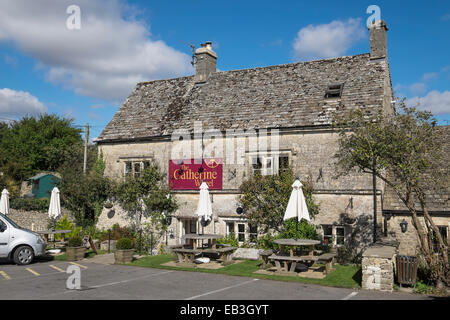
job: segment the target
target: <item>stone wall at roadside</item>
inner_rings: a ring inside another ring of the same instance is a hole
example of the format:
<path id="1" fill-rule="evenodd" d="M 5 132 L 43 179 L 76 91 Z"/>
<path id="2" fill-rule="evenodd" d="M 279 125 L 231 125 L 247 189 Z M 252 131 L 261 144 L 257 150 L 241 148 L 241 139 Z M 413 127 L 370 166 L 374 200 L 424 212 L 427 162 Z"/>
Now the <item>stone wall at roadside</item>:
<path id="1" fill-rule="evenodd" d="M 395 259 L 397 252 L 396 247 L 392 246 L 373 245 L 364 252 L 362 262 L 362 288 L 368 290 L 375 290 L 392 292 L 394 283 Z"/>
<path id="2" fill-rule="evenodd" d="M 47 212 L 35 211 L 29 211 L 13 209 L 10 209 L 10 212 L 8 216 L 10 218 L 20 226 L 29 230 L 36 231 L 47 230 L 50 222 Z M 68 215 L 70 220 L 73 220 L 71 212 L 66 209 L 62 208 L 62 216 Z"/>

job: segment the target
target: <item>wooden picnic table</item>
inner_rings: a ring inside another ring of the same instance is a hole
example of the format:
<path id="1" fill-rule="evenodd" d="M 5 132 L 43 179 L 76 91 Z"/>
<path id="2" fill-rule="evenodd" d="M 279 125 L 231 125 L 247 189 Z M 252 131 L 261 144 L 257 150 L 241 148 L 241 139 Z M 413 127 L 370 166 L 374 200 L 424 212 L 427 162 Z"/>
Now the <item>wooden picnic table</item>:
<path id="1" fill-rule="evenodd" d="M 211 248 L 216 249 L 216 240 L 223 237 L 222 235 L 210 234 L 184 234 L 183 238 L 188 241 L 188 246 L 192 246 L 192 247 L 195 251 L 198 247 L 198 243 L 196 243 L 200 240 L 208 240 L 208 248 Z"/>
<path id="2" fill-rule="evenodd" d="M 293 247 L 298 246 L 308 246 L 309 248 L 309 255 L 312 256 L 314 255 L 314 245 L 319 244 L 320 244 L 320 240 L 299 239 L 298 240 L 292 239 L 278 239 L 273 241 L 275 242 L 273 243 L 279 244 L 281 248 L 281 252 L 284 253 L 286 252 L 286 247 L 289 247 L 289 254 L 292 258 L 294 256 Z"/>
<path id="3" fill-rule="evenodd" d="M 48 243 L 48 239 L 50 234 L 54 234 L 53 235 L 57 234 L 61 234 L 61 242 L 64 242 L 65 240 L 65 234 L 68 233 L 72 232 L 72 230 L 45 230 L 41 231 L 35 231 L 36 233 L 41 234 L 43 235 L 46 242 Z"/>

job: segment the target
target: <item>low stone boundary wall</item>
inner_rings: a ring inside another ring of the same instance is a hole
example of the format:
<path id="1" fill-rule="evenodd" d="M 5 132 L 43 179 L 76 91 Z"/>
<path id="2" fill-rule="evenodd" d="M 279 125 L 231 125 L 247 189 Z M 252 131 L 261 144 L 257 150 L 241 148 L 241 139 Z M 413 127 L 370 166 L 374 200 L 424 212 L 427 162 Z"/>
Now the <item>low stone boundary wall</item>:
<path id="1" fill-rule="evenodd" d="M 48 226 L 50 222 L 47 212 L 35 211 L 29 211 L 13 209 L 10 209 L 9 217 L 21 227 L 34 231 L 48 230 Z M 70 217 L 72 216 L 71 212 L 64 208 L 62 208 L 62 217 L 67 214 L 70 221 L 74 220 Z"/>
<path id="2" fill-rule="evenodd" d="M 394 283 L 395 262 L 395 258 L 397 251 L 396 247 L 383 245 L 373 245 L 364 252 L 362 262 L 362 289 L 372 290 L 387 291 L 392 292 Z"/>

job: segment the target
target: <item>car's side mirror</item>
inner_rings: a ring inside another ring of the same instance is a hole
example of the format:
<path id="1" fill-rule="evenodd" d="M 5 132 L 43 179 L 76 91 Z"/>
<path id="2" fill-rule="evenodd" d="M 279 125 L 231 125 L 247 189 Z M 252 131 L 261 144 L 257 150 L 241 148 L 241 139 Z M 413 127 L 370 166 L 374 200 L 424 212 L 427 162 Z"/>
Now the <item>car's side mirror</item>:
<path id="1" fill-rule="evenodd" d="M 1 221 L 0 222 L 0 232 L 3 233 L 7 228 L 6 224 Z"/>

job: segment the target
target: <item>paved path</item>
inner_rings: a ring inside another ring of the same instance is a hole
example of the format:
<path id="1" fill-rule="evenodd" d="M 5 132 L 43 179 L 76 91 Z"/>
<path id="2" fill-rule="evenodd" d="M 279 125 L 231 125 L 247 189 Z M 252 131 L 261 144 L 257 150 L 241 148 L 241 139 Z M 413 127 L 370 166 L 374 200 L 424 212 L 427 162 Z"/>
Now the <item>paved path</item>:
<path id="1" fill-rule="evenodd" d="M 69 299 L 73 300 L 82 299 L 155 299 L 200 300 L 214 299 L 227 300 L 274 300 L 278 299 L 289 300 L 340 300 L 379 299 L 392 300 L 431 299 L 426 296 L 400 292 L 388 293 L 310 285 L 298 283 L 267 280 L 197 272 L 188 272 L 95 263 L 90 259 L 72 263 L 60 261 L 38 262 L 28 266 L 18 266 L 0 261 L 0 299 Z M 80 268 L 81 276 L 81 290 L 66 290 L 66 281 L 70 275 L 66 273 L 67 267 L 75 265 Z"/>

